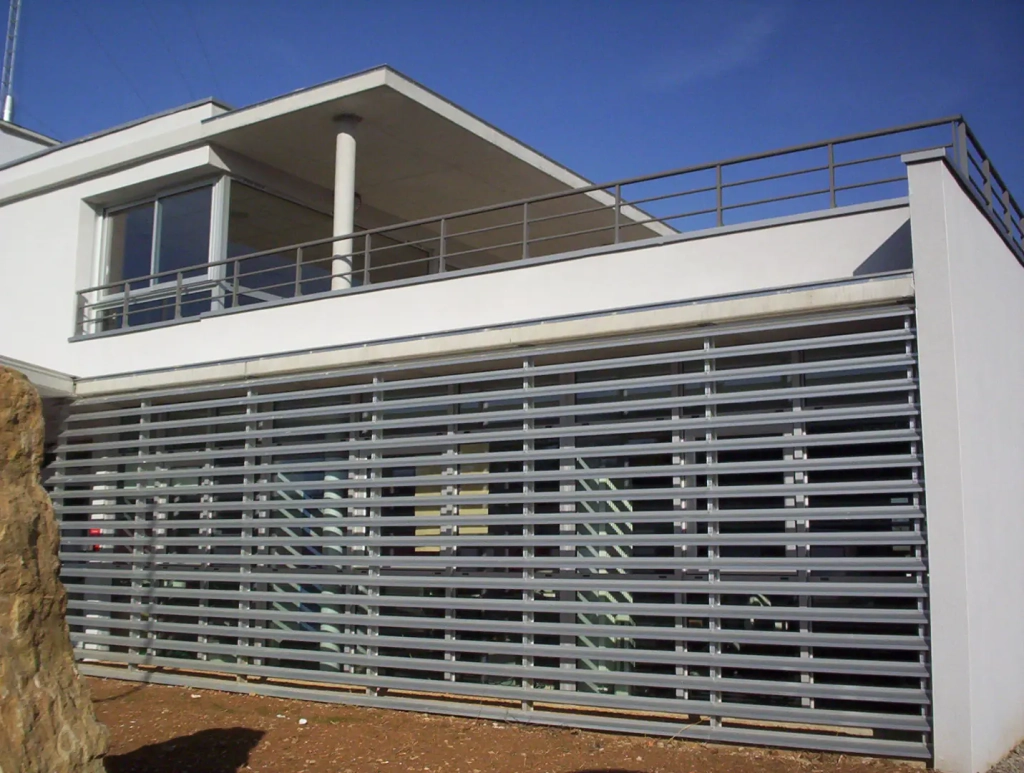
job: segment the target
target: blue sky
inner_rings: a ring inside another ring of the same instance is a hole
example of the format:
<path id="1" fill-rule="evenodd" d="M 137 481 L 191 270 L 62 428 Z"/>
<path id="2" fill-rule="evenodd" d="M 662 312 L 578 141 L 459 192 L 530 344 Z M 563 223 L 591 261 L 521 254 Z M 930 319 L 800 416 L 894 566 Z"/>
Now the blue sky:
<path id="1" fill-rule="evenodd" d="M 1019 201 L 1024 192 L 1024 0 L 864 0 L 676 2 L 592 0 L 98 0 L 25 0 L 15 80 L 16 121 L 60 139 L 70 139 L 209 95 L 239 107 L 385 62 L 594 181 L 647 173 L 861 131 L 959 113 L 966 116 Z"/>

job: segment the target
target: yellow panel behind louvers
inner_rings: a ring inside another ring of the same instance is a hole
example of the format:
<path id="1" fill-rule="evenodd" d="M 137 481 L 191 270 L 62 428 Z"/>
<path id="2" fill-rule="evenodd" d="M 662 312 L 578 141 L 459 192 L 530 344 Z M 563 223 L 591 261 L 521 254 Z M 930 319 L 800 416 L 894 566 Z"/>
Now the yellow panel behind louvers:
<path id="1" fill-rule="evenodd" d="M 453 476 L 452 483 L 459 486 L 459 496 L 471 497 L 476 501 L 470 504 L 457 506 L 457 514 L 479 516 L 488 514 L 488 506 L 480 501 L 489 494 L 489 486 L 486 482 L 474 483 L 465 481 L 467 476 L 486 474 L 489 470 L 489 465 L 485 462 L 460 464 L 458 476 Z M 432 485 L 416 487 L 416 496 L 429 497 L 436 497 L 441 495 L 443 487 Z M 466 444 L 459 447 L 459 454 L 482 454 L 488 451 L 488 444 Z M 441 508 L 436 505 L 417 505 L 415 509 L 415 516 L 440 516 Z M 480 525 L 460 526 L 459 533 L 465 535 L 488 534 L 488 527 Z M 419 537 L 440 536 L 440 528 L 436 526 L 416 527 L 415 534 Z M 438 466 L 423 466 L 416 469 L 416 476 L 432 476 L 442 474 L 443 468 Z M 416 552 L 428 553 L 440 553 L 439 546 L 424 545 L 415 548 Z"/>

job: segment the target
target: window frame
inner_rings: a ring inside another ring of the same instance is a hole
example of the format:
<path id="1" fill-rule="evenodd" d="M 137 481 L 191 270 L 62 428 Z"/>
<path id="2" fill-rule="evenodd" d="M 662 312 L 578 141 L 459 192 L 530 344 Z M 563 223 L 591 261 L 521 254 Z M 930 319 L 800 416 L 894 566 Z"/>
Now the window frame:
<path id="1" fill-rule="evenodd" d="M 102 211 L 101 266 L 101 284 L 118 284 L 122 287 L 107 287 L 103 295 L 107 297 L 119 296 L 124 292 L 123 283 L 138 284 L 148 279 L 147 285 L 129 289 L 129 294 L 143 292 L 164 283 L 156 282 L 152 274 L 159 273 L 155 262 L 159 259 L 160 233 L 160 201 L 176 195 L 209 187 L 211 191 L 211 200 L 207 265 L 224 257 L 215 258 L 215 249 L 220 248 L 217 244 L 220 212 L 218 189 L 227 175 L 217 175 L 171 187 L 161 189 L 147 196 L 133 199 L 126 202 L 106 207 Z M 149 275 L 134 279 L 114 279 L 111 275 L 111 242 L 112 236 L 111 217 L 117 214 L 149 203 L 153 203 L 153 234 L 151 239 L 149 261 Z M 206 277 L 187 278 L 185 282 L 208 279 L 209 270 Z"/>

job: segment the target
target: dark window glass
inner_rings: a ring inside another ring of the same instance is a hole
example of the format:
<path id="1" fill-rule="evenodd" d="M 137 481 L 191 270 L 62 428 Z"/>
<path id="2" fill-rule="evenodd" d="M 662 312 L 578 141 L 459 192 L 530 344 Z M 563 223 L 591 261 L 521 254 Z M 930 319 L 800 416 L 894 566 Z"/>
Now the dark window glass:
<path id="1" fill-rule="evenodd" d="M 154 204 L 152 202 L 116 212 L 109 217 L 110 241 L 109 281 L 114 282 L 145 276 L 151 273 L 151 266 L 154 218 Z"/>
<path id="2" fill-rule="evenodd" d="M 207 263 L 209 251 L 212 187 L 205 187 L 159 199 L 159 216 L 160 226 L 156 272 L 172 271 Z M 158 278 L 162 282 L 176 280 L 174 274 Z"/>

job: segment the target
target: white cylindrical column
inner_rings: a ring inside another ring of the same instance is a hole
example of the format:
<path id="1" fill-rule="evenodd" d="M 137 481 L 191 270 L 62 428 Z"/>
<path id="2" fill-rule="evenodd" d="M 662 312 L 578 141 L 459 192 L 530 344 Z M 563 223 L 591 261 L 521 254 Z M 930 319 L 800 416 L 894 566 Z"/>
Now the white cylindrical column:
<path id="1" fill-rule="evenodd" d="M 340 236 L 351 234 L 354 230 L 356 150 L 355 128 L 361 119 L 354 115 L 346 114 L 335 117 L 335 124 L 337 129 L 334 187 L 333 235 Z M 348 288 L 352 286 L 353 239 L 347 238 L 333 242 L 332 279 L 332 290 Z"/>

